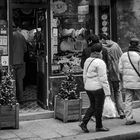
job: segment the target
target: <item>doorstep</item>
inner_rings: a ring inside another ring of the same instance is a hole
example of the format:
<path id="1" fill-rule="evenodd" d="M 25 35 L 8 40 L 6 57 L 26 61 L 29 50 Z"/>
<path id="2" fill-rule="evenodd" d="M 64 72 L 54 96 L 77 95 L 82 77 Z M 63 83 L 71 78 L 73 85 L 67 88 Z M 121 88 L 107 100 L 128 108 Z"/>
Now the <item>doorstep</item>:
<path id="1" fill-rule="evenodd" d="M 27 121 L 34 120 L 43 119 L 47 119 L 54 118 L 54 111 L 53 111 L 45 110 L 47 111 L 39 112 L 32 112 L 28 113 L 30 112 L 26 113 L 20 113 L 19 116 L 19 121 Z M 84 114 L 87 108 L 82 108 L 82 114 Z"/>
<path id="2" fill-rule="evenodd" d="M 32 120 L 45 119 L 49 119 L 54 117 L 54 111 L 45 110 L 47 111 L 39 112 L 32 112 L 28 113 L 30 112 L 26 113 L 19 113 L 19 121 L 28 121 Z"/>
<path id="3" fill-rule="evenodd" d="M 49 119 L 54 117 L 54 111 L 44 110 L 46 111 L 40 112 L 32 112 L 28 113 L 30 112 L 24 113 L 19 113 L 19 121 L 28 121 L 32 120 L 45 119 Z M 134 101 L 133 106 L 133 108 L 140 108 L 140 101 Z M 87 108 L 88 107 L 83 107 L 82 110 L 82 114 L 84 114 L 86 112 Z"/>

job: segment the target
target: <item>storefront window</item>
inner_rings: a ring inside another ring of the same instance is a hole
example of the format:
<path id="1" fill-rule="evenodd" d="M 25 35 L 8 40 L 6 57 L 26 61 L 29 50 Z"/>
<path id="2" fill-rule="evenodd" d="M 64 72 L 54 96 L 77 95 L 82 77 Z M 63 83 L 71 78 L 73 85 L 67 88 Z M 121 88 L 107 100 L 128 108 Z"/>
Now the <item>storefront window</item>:
<path id="1" fill-rule="evenodd" d="M 67 69 L 71 68 L 72 72 L 76 74 L 82 73 L 82 69 L 80 65 L 81 60 L 81 56 L 83 49 L 87 47 L 87 39 L 90 34 L 97 34 L 103 32 L 109 34 L 110 30 L 110 20 L 109 11 L 110 5 L 109 0 L 99 0 L 101 1 L 95 0 L 91 1 L 91 0 L 51 0 L 51 74 L 54 75 L 60 75 L 64 73 Z"/>

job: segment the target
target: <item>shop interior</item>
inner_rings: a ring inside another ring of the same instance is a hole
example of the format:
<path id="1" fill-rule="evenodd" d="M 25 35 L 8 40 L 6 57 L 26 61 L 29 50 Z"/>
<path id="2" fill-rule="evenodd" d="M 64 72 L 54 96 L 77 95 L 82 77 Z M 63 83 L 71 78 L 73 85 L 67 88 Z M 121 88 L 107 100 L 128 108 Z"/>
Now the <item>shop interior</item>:
<path id="1" fill-rule="evenodd" d="M 39 111 L 43 111 L 44 109 L 39 106 L 37 102 L 38 91 L 36 90 L 38 89 L 37 84 L 38 80 L 37 77 L 38 61 L 39 57 L 43 57 L 43 56 L 45 53 L 45 12 L 46 10 L 42 8 L 36 8 L 32 9 L 26 8 L 15 8 L 17 9 L 13 9 L 12 14 L 13 12 L 13 18 L 14 24 L 20 28 L 22 33 L 26 40 L 27 48 L 27 53 L 26 51 L 24 55 L 25 67 L 25 76 L 23 80 L 23 88 L 24 92 L 22 104 L 21 102 L 20 107 L 20 112 L 26 112 Z"/>

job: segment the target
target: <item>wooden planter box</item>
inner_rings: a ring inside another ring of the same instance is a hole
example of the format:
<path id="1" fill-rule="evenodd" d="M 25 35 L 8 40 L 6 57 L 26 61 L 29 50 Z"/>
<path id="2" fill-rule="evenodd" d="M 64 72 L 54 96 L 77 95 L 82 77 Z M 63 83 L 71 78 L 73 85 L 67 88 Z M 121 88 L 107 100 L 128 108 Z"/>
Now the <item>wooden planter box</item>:
<path id="1" fill-rule="evenodd" d="M 81 113 L 82 103 L 82 99 L 66 100 L 61 99 L 56 96 L 55 95 L 55 100 L 54 113 L 54 117 L 55 119 L 59 119 L 63 121 L 63 122 L 74 121 L 81 120 Z"/>
<path id="2" fill-rule="evenodd" d="M 10 106 L 6 106 L 0 105 L 0 129 L 3 128 L 13 128 L 18 129 L 19 127 L 19 104 L 17 103 L 16 105 L 12 107 Z"/>

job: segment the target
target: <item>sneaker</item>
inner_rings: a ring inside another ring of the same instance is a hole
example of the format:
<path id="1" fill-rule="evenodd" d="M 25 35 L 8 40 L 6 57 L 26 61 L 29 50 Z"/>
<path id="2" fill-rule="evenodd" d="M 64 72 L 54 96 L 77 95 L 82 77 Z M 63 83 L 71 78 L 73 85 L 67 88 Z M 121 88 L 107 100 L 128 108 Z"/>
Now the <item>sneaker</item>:
<path id="1" fill-rule="evenodd" d="M 136 121 L 134 120 L 132 121 L 128 121 L 124 124 L 127 125 L 131 125 L 136 124 Z"/>
<path id="2" fill-rule="evenodd" d="M 104 127 L 100 128 L 96 128 L 96 132 L 102 132 L 100 131 L 104 132 L 109 131 L 109 129 Z"/>
<path id="3" fill-rule="evenodd" d="M 89 133 L 89 130 L 88 130 L 86 125 L 83 123 L 82 123 L 78 126 L 80 126 L 82 130 L 86 133 Z"/>

